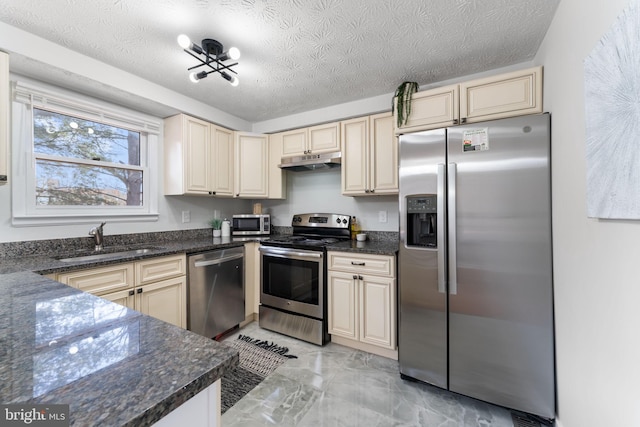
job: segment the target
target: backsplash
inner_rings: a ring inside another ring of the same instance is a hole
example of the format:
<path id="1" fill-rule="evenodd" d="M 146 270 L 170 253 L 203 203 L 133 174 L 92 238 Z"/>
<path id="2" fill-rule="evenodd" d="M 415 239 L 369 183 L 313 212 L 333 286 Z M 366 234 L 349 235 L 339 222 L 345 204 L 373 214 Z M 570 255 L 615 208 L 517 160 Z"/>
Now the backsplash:
<path id="1" fill-rule="evenodd" d="M 369 241 L 380 241 L 397 242 L 399 239 L 399 233 L 390 231 L 378 231 L 362 230 L 361 233 L 366 233 Z M 289 226 L 271 226 L 272 234 L 279 235 L 285 235 L 293 233 L 293 228 Z"/>

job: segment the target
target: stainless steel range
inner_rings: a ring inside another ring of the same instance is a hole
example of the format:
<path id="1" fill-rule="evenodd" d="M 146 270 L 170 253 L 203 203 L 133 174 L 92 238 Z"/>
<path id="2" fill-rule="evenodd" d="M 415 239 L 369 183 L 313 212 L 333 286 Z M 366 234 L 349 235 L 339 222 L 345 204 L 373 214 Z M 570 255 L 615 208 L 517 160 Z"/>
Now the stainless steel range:
<path id="1" fill-rule="evenodd" d="M 328 341 L 327 322 L 326 245 L 350 239 L 350 215 L 321 213 L 318 214 L 295 214 L 292 219 L 293 235 L 275 236 L 261 243 L 261 288 L 259 316 L 259 326 L 316 344 L 322 345 Z"/>

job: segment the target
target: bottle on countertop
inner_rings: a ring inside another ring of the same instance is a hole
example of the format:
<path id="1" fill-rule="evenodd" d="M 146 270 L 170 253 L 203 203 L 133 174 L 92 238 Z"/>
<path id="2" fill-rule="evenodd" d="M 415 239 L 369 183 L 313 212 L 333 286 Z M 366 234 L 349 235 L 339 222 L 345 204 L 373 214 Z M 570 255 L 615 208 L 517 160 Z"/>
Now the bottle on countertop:
<path id="1" fill-rule="evenodd" d="M 356 240 L 356 236 L 359 232 L 359 226 L 357 222 L 357 220 L 355 216 L 352 216 L 351 219 L 351 229 L 350 227 L 351 240 Z"/>
<path id="2" fill-rule="evenodd" d="M 231 235 L 230 226 L 230 221 L 226 218 L 225 218 L 222 223 L 221 232 L 222 237 L 227 237 Z"/>

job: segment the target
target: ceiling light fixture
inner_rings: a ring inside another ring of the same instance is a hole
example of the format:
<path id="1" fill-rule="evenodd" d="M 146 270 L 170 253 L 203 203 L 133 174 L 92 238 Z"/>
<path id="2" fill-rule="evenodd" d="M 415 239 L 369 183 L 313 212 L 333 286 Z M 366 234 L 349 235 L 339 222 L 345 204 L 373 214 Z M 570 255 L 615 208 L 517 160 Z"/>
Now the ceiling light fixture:
<path id="1" fill-rule="evenodd" d="M 188 36 L 183 34 L 178 37 L 178 43 L 186 53 L 198 60 L 199 64 L 189 68 L 190 73 L 189 78 L 194 84 L 210 75 L 209 74 L 217 72 L 233 86 L 238 86 L 239 82 L 237 74 L 231 67 L 237 65 L 237 62 L 230 64 L 224 64 L 225 61 L 232 60 L 234 61 L 240 58 L 240 52 L 238 48 L 232 46 L 228 51 L 224 51 L 223 45 L 218 41 L 211 39 L 205 39 L 201 41 L 202 47 L 192 43 Z M 206 67 L 206 69 L 200 72 L 191 71 L 201 67 Z M 228 72 L 236 74 L 232 75 Z"/>

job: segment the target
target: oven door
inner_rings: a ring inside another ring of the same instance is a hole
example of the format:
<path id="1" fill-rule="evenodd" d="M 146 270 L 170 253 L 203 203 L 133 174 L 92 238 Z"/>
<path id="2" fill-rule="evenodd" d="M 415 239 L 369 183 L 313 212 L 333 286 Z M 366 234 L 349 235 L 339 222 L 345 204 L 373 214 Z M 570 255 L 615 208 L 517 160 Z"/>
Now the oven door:
<path id="1" fill-rule="evenodd" d="M 323 275 L 324 257 L 323 252 L 267 246 L 260 246 L 261 258 L 261 293 L 260 300 L 261 304 L 286 311 L 304 315 L 323 320 L 324 300 L 324 279 Z"/>

